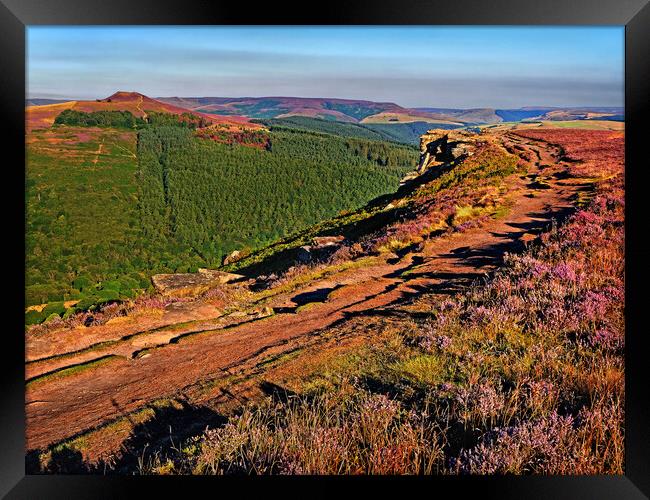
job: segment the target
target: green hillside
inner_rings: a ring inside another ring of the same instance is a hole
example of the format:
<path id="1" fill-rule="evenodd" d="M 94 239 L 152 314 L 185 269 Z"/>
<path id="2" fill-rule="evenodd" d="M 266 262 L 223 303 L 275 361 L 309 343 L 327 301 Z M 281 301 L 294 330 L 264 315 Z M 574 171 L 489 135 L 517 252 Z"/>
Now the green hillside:
<path id="1" fill-rule="evenodd" d="M 28 138 L 26 241 L 27 250 L 26 305 L 82 298 L 82 305 L 132 296 L 135 290 L 147 286 L 152 272 L 182 272 L 201 266 L 217 267 L 227 252 L 248 247 L 254 250 L 344 211 L 358 208 L 375 197 L 395 190 L 402 176 L 417 163 L 418 153 L 414 147 L 356 137 L 343 137 L 286 128 L 271 131 L 266 149 L 225 144 L 196 137 L 191 129 L 175 126 L 147 126 L 138 132 L 122 129 L 59 126 L 32 133 Z M 45 318 L 33 314 L 35 322 Z"/>
<path id="2" fill-rule="evenodd" d="M 195 138 L 187 131 L 170 126 L 143 130 L 140 134 L 138 150 L 140 165 L 140 210 L 145 242 L 162 248 L 184 246 L 194 262 L 214 267 L 219 265 L 224 254 L 243 247 L 257 248 L 345 210 L 357 208 L 372 198 L 396 189 L 400 178 L 417 160 L 417 153 L 414 149 L 382 142 L 340 138 L 324 135 L 284 130 L 271 132 L 270 151 L 240 146 L 231 146 Z"/>
<path id="3" fill-rule="evenodd" d="M 429 130 L 434 128 L 447 129 L 461 128 L 455 125 L 435 124 L 427 122 L 416 122 L 390 123 L 369 123 L 364 125 L 374 131 L 383 135 L 385 139 L 409 144 L 418 145 L 421 136 Z"/>
<path id="4" fill-rule="evenodd" d="M 280 130 L 284 128 L 298 129 L 306 131 L 312 131 L 330 134 L 342 137 L 357 137 L 376 140 L 395 142 L 414 145 L 419 145 L 420 136 L 432 128 L 459 128 L 451 125 L 435 124 L 427 122 L 379 123 L 358 124 L 298 116 L 293 117 L 258 120 L 254 120 L 265 125 L 273 130 Z"/>
<path id="5" fill-rule="evenodd" d="M 53 129 L 34 132 L 28 135 L 26 184 L 26 300 L 28 305 L 78 297 L 79 291 L 91 285 L 91 279 L 95 281 L 123 273 L 123 269 L 132 267 L 130 261 L 135 252 L 139 223 L 136 207 L 137 185 L 134 180 L 137 167 L 136 158 L 136 134 L 131 131 L 74 127 L 58 127 Z"/>
<path id="6" fill-rule="evenodd" d="M 318 132 L 335 135 L 341 137 L 355 137 L 376 140 L 395 140 L 389 135 L 360 124 L 342 122 L 299 116 L 292 116 L 294 117 L 269 119 L 263 120 L 252 120 L 261 123 L 273 130 L 283 130 L 287 129 Z"/>

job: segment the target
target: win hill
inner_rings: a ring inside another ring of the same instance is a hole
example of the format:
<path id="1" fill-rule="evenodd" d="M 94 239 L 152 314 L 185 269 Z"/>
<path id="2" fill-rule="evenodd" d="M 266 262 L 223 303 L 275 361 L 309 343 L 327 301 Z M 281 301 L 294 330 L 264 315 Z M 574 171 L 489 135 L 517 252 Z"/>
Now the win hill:
<path id="1" fill-rule="evenodd" d="M 52 125 L 56 117 L 63 111 L 67 109 L 88 113 L 102 111 L 128 111 L 136 117 L 146 116 L 146 111 L 162 112 L 177 115 L 187 113 L 187 109 L 153 99 L 137 92 L 118 91 L 105 99 L 64 101 L 41 105 L 28 105 L 26 111 L 28 129 L 48 127 Z M 240 117 L 221 117 L 214 115 L 206 115 L 197 111 L 196 115 L 202 116 L 211 123 L 240 124 L 248 123 L 247 119 Z"/>

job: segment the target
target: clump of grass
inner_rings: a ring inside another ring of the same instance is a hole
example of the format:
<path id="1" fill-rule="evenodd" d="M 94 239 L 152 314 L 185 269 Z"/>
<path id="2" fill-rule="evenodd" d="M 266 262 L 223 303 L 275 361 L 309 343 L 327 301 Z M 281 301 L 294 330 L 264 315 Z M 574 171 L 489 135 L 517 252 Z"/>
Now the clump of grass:
<path id="1" fill-rule="evenodd" d="M 435 473 L 442 452 L 437 429 L 428 423 L 425 415 L 418 415 L 405 409 L 400 403 L 385 396 L 357 393 L 341 394 L 323 394 L 307 399 L 296 398 L 281 406 L 269 401 L 253 409 L 249 408 L 222 428 L 209 431 L 200 439 L 198 452 L 194 458 L 192 472 L 198 474 L 222 474 L 248 472 L 259 474 L 382 474 L 407 473 Z"/>

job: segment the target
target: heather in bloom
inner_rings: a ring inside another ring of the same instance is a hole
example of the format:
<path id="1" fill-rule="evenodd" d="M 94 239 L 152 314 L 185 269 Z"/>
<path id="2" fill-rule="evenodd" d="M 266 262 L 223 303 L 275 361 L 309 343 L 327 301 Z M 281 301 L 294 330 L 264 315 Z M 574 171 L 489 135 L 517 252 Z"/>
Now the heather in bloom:
<path id="1" fill-rule="evenodd" d="M 224 474 L 251 471 L 259 473 L 312 474 L 356 473 L 431 473 L 436 462 L 440 460 L 441 454 L 435 430 L 416 414 L 404 411 L 400 403 L 382 395 L 367 395 L 360 392 L 349 401 L 325 396 L 318 396 L 308 401 L 293 401 L 284 406 L 277 406 L 270 401 L 255 409 L 248 408 L 240 415 L 221 428 L 207 431 L 199 441 L 200 451 L 195 460 L 194 473 Z"/>
<path id="2" fill-rule="evenodd" d="M 450 296 L 422 293 L 406 304 L 386 309 L 371 319 L 360 317 L 322 333 L 344 342 L 350 332 L 361 333 L 363 341 L 357 350 L 320 365 L 308 383 L 296 388 L 302 395 L 280 404 L 270 401 L 256 407 L 248 407 L 222 427 L 207 432 L 195 441 L 193 451 L 176 463 L 179 471 L 216 474 L 241 473 L 333 474 L 346 473 L 412 474 L 421 473 L 468 474 L 622 474 L 624 470 L 624 263 L 624 200 L 622 178 L 619 155 L 614 149 L 598 157 L 577 131 L 517 131 L 528 137 L 554 139 L 579 163 L 571 166 L 571 174 L 601 179 L 590 201 L 561 223 L 540 234 L 539 243 L 523 252 L 504 255 L 502 266 L 486 280 Z M 363 241 L 362 249 L 388 247 L 394 250 L 421 240 L 438 221 L 445 221 L 445 231 L 461 231 L 467 221 L 454 220 L 459 197 L 470 196 L 455 184 L 451 190 L 435 190 L 425 185 L 416 194 L 431 203 L 411 218 L 394 223 L 382 239 Z M 436 182 L 442 185 L 450 180 L 443 175 Z M 487 195 L 490 184 L 482 184 Z"/>
<path id="3" fill-rule="evenodd" d="M 457 459 L 451 460 L 451 467 L 461 473 L 478 474 L 513 473 L 519 474 L 539 472 L 556 473 L 561 471 L 568 457 L 566 453 L 573 435 L 573 418 L 569 416 L 560 416 L 555 411 L 546 418 L 526 422 L 501 429 L 496 428 L 484 436 L 476 447 L 470 450 L 463 450 Z"/>

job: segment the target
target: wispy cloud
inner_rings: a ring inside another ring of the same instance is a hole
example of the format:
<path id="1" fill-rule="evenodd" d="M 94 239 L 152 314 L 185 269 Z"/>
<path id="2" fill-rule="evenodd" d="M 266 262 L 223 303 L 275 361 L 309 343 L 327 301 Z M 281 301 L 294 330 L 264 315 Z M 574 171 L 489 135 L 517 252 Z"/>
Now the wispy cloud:
<path id="1" fill-rule="evenodd" d="M 488 107 L 515 107 L 529 105 L 623 105 L 623 31 L 619 28 L 434 28 L 334 28 L 312 29 L 274 28 L 162 28 L 154 27 L 104 28 L 50 28 L 30 27 L 28 31 L 28 94 L 34 96 L 52 95 L 87 98 L 104 97 L 118 89 L 137 90 L 154 96 L 171 95 L 253 96 L 276 95 L 343 97 L 397 102 L 407 106 Z"/>

